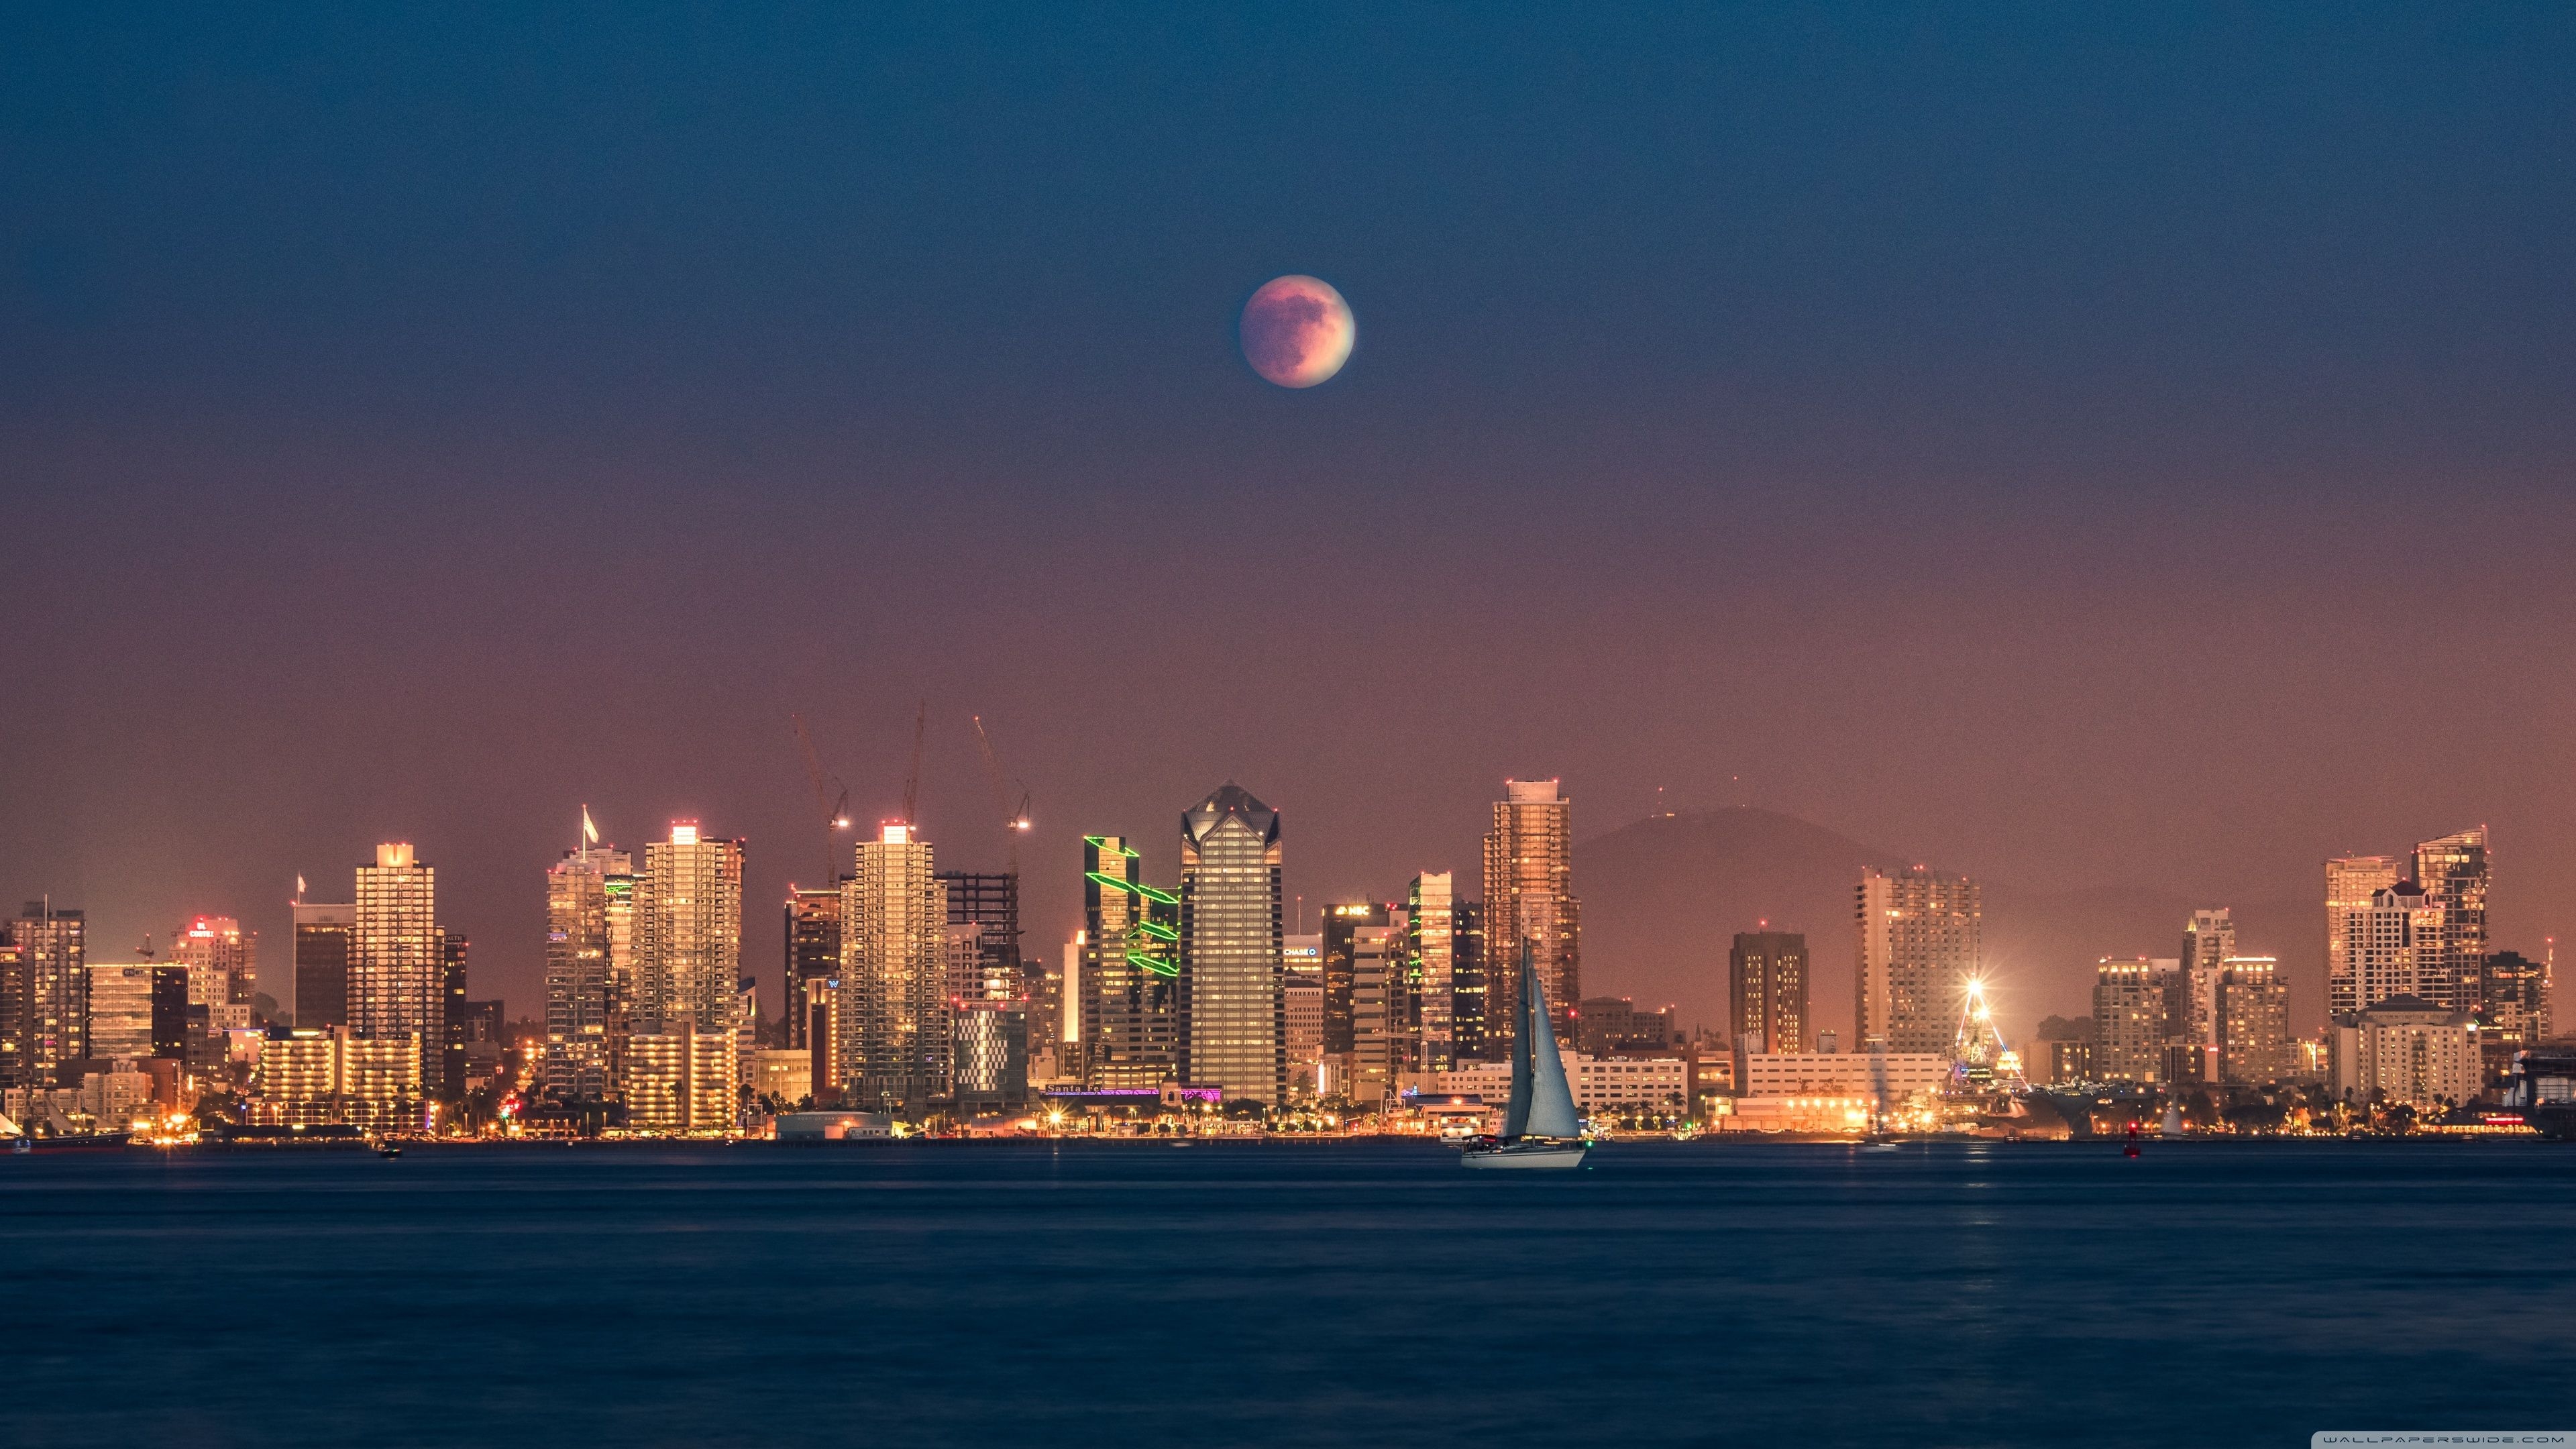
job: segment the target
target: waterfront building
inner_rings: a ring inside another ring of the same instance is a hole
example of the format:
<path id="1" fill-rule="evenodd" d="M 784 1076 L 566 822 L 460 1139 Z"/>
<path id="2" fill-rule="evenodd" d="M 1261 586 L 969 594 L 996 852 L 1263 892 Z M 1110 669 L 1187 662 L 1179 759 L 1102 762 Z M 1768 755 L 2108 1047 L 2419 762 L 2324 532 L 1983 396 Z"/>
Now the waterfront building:
<path id="1" fill-rule="evenodd" d="M 436 1074 L 444 1064 L 446 943 L 436 916 L 435 868 L 418 859 L 411 843 L 395 842 L 378 845 L 374 864 L 356 867 L 354 921 L 350 938 L 348 1024 L 358 1037 L 392 1039 L 410 1035 L 429 1045 L 419 1066 L 422 1087 L 436 1096 L 441 1085 Z"/>
<path id="2" fill-rule="evenodd" d="M 674 822 L 668 840 L 647 843 L 643 868 L 634 883 L 635 998 L 629 1024 L 632 1035 L 677 1036 L 683 1026 L 700 1036 L 731 1035 L 740 969 L 741 917 L 745 848 L 743 840 L 706 837 L 695 822 Z"/>
<path id="3" fill-rule="evenodd" d="M 1861 1049 L 1876 1045 L 1897 1053 L 1946 1052 L 1953 1044 L 1962 1009 L 1964 985 L 1977 971 L 1981 955 L 1982 889 L 1975 880 L 1936 873 L 1919 866 L 1894 875 L 1866 870 L 1856 892 L 1859 961 L 1855 1036 Z"/>
<path id="4" fill-rule="evenodd" d="M 2106 957 L 2099 962 L 2092 1003 L 2093 1036 L 2093 1068 L 2099 1080 L 2107 1082 L 2154 1082 L 2162 1077 L 2162 1057 L 2168 1016 L 2163 969 L 2145 958 L 2120 962 Z"/>
<path id="5" fill-rule="evenodd" d="M 52 1088 L 72 1065 L 90 1056 L 87 1043 L 89 974 L 86 969 L 86 923 L 82 911 L 53 908 L 48 898 L 26 903 L 19 917 L 7 924 L 8 958 L 0 963 L 0 1072 L 6 1072 L 6 1087 Z"/>
<path id="6" fill-rule="evenodd" d="M 1762 1098 L 1828 1096 L 1858 1097 L 1887 1106 L 1938 1094 L 1949 1082 L 1952 1063 L 1949 1053 L 1872 1052 L 1842 1053 L 1798 1052 L 1743 1055 L 1736 1083 L 1738 1096 Z"/>
<path id="7" fill-rule="evenodd" d="M 979 998 L 958 1002 L 954 1015 L 955 1106 L 962 1113 L 1009 1111 L 1026 1105 L 1029 1098 L 1028 1012 L 1025 1002 L 998 998 Z"/>
<path id="8" fill-rule="evenodd" d="M 835 1028 L 841 1054 L 838 1075 L 846 1106 L 918 1116 L 952 1094 L 953 1044 L 945 946 L 948 916 L 944 884 L 935 869 L 932 847 L 905 822 L 884 823 L 877 839 L 858 842 L 853 873 L 843 883 L 842 1015 Z"/>
<path id="9" fill-rule="evenodd" d="M 2367 906 L 2347 913 L 2345 926 L 2346 980 L 2329 983 L 2329 1005 L 2352 1003 L 2333 1013 L 2345 1016 L 2399 996 L 2432 1001 L 2426 993 L 2428 958 L 2439 950 L 2444 911 L 2414 883 L 2401 881 L 2373 893 Z"/>
<path id="10" fill-rule="evenodd" d="M 1407 929 L 1404 994 L 1410 1013 L 1405 1025 L 1416 1045 L 1410 1054 L 1418 1070 L 1443 1071 L 1455 1061 L 1455 985 L 1458 957 L 1457 905 L 1452 872 L 1418 874 L 1409 885 L 1405 915 Z"/>
<path id="11" fill-rule="evenodd" d="M 610 1040 L 612 989 L 610 977 L 607 880 L 611 875 L 632 876 L 632 856 L 616 847 L 587 845 L 567 853 L 547 871 L 547 942 L 545 960 L 545 1045 L 539 1076 L 543 1096 L 566 1102 L 605 1102 L 611 1095 Z"/>
<path id="12" fill-rule="evenodd" d="M 2226 1082 L 2262 1084 L 2290 1081 L 2295 1075 L 2297 1066 L 2288 1023 L 2288 986 L 2274 957 L 2232 957 L 2223 962 L 2219 992 L 2217 1041 Z"/>
<path id="13" fill-rule="evenodd" d="M 307 903 L 299 899 L 293 903 L 291 1017 L 296 1026 L 318 1030 L 349 1024 L 349 988 L 356 914 L 354 904 Z"/>
<path id="14" fill-rule="evenodd" d="M 2483 964 L 2489 952 L 2488 903 L 2491 863 L 2486 829 L 2482 826 L 2419 843 L 2413 851 L 2414 880 L 2424 893 L 2424 904 L 2433 914 L 2428 935 L 2417 943 L 2418 996 L 2455 1011 L 2475 1011 Z"/>
<path id="15" fill-rule="evenodd" d="M 1180 1059 L 1178 1000 L 1178 897 L 1143 883 L 1139 855 L 1121 836 L 1084 836 L 1085 924 L 1080 936 L 1076 994 L 1081 1016 L 1080 1078 L 1091 1088 L 1102 1090 L 1158 1088 L 1175 1078 Z"/>
<path id="16" fill-rule="evenodd" d="M 1283 996 L 1282 835 L 1280 815 L 1231 781 L 1181 815 L 1180 959 L 1179 1002 L 1182 1080 L 1190 1085 L 1220 1088 L 1227 1098 L 1276 1105 L 1286 1101 L 1287 1067 Z"/>
<path id="17" fill-rule="evenodd" d="M 1807 944 L 1803 933 L 1763 931 L 1735 933 L 1729 955 L 1729 1042 L 1758 1053 L 1800 1052 L 1806 1049 L 1809 1020 L 1810 969 Z"/>
<path id="18" fill-rule="evenodd" d="M 785 999 L 789 1005 L 787 1045 L 810 1051 L 810 1021 L 799 1007 L 811 994 L 808 983 L 839 976 L 841 943 L 841 891 L 838 886 L 820 889 L 791 888 L 785 907 Z"/>
<path id="19" fill-rule="evenodd" d="M 1521 944 L 1529 942 L 1560 1044 L 1572 1047 L 1576 1039 L 1574 1016 L 1581 994 L 1579 901 L 1571 887 L 1571 802 L 1561 793 L 1559 779 L 1505 781 L 1506 797 L 1493 805 L 1492 827 L 1484 839 L 1483 922 L 1488 963 L 1486 1021 L 1516 1021 Z"/>
<path id="20" fill-rule="evenodd" d="M 2398 996 L 2334 1021 L 2329 1031 L 2334 1089 L 2346 1102 L 2404 1104 L 2424 1110 L 2469 1104 L 2479 1097 L 2483 1082 L 2478 1023 L 2471 1013 L 2451 1011 L 2420 997 Z"/>
<path id="21" fill-rule="evenodd" d="M 2041 1024 L 2028 1055 L 2027 1073 L 2035 1085 L 2054 1086 L 2097 1081 L 2095 1023 L 2090 1016 L 2074 1021 L 2052 1016 Z"/>
<path id="22" fill-rule="evenodd" d="M 86 996 L 89 1018 L 86 1034 L 89 1058 L 100 1061 L 161 1059 L 186 1060 L 189 972 L 183 964 L 144 962 L 132 963 L 89 963 L 86 968 L 90 978 Z"/>
<path id="23" fill-rule="evenodd" d="M 727 1026 L 703 1031 L 690 1021 L 678 1020 L 668 1032 L 636 1032 L 628 1039 L 624 1088 L 625 1126 L 635 1132 L 672 1135 L 720 1133 L 733 1129 L 737 1121 L 738 1073 L 735 1056 L 736 1034 Z"/>
<path id="24" fill-rule="evenodd" d="M 368 1036 L 349 1026 L 326 1028 L 272 1028 L 261 1042 L 252 1072 L 251 1120 L 266 1125 L 354 1125 L 373 1130 L 393 1130 L 419 1125 L 418 1108 L 423 1095 L 421 1036 L 413 1031 Z"/>
<path id="25" fill-rule="evenodd" d="M 800 1048 L 765 1049 L 756 1053 L 751 1065 L 751 1083 L 756 1099 L 777 1103 L 781 1110 L 793 1110 L 815 1094 L 810 1049 Z"/>
<path id="26" fill-rule="evenodd" d="M 2354 967 L 2348 934 L 2353 913 L 2369 910 L 2377 893 L 2395 886 L 2403 875 L 2396 858 L 2384 855 L 2349 855 L 2328 859 L 2324 865 L 2326 917 L 2328 1011 L 2332 1014 L 2350 1014 L 2365 1005 Z"/>
<path id="27" fill-rule="evenodd" d="M 1579 1112 L 1589 1115 L 1625 1110 L 1685 1112 L 1689 1105 L 1689 1065 L 1682 1057 L 1599 1057 L 1578 1051 L 1563 1053 L 1563 1066 Z M 1498 1118 L 1511 1093 L 1511 1070 L 1509 1062 L 1469 1061 L 1435 1075 L 1434 1088 L 1441 1093 L 1479 1096 Z"/>
<path id="28" fill-rule="evenodd" d="M 2235 930 L 2229 908 L 2197 909 L 2186 926 L 2170 1026 L 2175 1040 L 2195 1048 L 2213 1048 L 2220 1043 L 2220 989 L 2226 970 L 2226 963 L 2237 954 Z"/>

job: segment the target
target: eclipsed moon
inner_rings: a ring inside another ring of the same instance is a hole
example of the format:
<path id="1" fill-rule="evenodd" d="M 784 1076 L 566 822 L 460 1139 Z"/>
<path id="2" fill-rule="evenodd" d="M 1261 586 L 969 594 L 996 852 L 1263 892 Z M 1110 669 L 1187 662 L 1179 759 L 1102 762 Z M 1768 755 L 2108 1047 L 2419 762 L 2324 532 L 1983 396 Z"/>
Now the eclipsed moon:
<path id="1" fill-rule="evenodd" d="M 1286 388 L 1305 389 L 1331 379 L 1346 363 L 1356 339 L 1355 321 L 1349 307 L 1337 289 L 1313 276 L 1289 275 L 1273 279 L 1255 292 L 1243 309 L 1239 327 L 1242 350 L 1251 367 L 1266 380 Z"/>

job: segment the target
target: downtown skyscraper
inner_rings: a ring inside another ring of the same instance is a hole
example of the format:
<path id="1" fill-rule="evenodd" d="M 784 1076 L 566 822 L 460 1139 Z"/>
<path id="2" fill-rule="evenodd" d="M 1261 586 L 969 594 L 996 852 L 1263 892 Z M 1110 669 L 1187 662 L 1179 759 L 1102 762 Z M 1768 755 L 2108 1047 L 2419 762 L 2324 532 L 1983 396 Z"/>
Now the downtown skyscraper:
<path id="1" fill-rule="evenodd" d="M 1855 1030 L 1858 1046 L 1902 1053 L 1947 1053 L 1955 1043 L 1966 981 L 1977 971 L 1981 952 L 1982 893 L 1978 882 L 1917 867 L 1892 875 L 1875 870 L 1866 871 L 1856 893 L 1859 958 Z"/>
<path id="2" fill-rule="evenodd" d="M 1806 937 L 1801 933 L 1763 931 L 1736 933 L 1730 949 L 1729 1006 L 1729 1045 L 1750 1054 L 1805 1052 L 1809 1036 L 1810 973 Z"/>
<path id="3" fill-rule="evenodd" d="M 541 1072 L 542 1090 L 547 1097 L 562 1101 L 599 1102 L 608 1100 L 612 1090 L 611 1024 L 614 1001 L 610 965 L 608 877 L 632 875 L 631 855 L 614 847 L 584 843 L 547 870 L 546 1035 Z"/>
<path id="4" fill-rule="evenodd" d="M 2455 1012 L 2476 1010 L 2482 972 L 2489 949 L 2488 908 L 2490 866 L 2487 830 L 2482 826 L 2418 843 L 2413 852 L 2416 883 L 2423 889 L 2425 904 L 2435 912 L 2430 940 L 2418 942 L 2419 994 L 2435 1005 Z"/>
<path id="5" fill-rule="evenodd" d="M 67 1067 L 88 1057 L 89 975 L 87 968 L 86 922 L 82 911 L 55 908 L 49 899 L 28 902 L 0 940 L 0 1085 L 23 1088 L 55 1086 Z"/>
<path id="6" fill-rule="evenodd" d="M 1084 836 L 1085 920 L 1067 989 L 1077 1002 L 1081 1041 L 1061 1070 L 1078 1070 L 1087 1086 L 1108 1089 L 1152 1088 L 1175 1079 L 1180 1063 L 1178 1000 L 1178 897 L 1143 883 L 1139 853 L 1121 835 Z"/>
<path id="7" fill-rule="evenodd" d="M 2349 931 L 2352 914 L 2370 909 L 2376 894 L 2399 883 L 2403 873 L 2396 858 L 2385 855 L 2349 855 L 2328 859 L 2324 866 L 2326 929 L 2327 1005 L 2330 1017 L 2359 1012 L 2368 1003 L 2360 999 L 2361 989 L 2355 968 Z"/>
<path id="8" fill-rule="evenodd" d="M 1278 813 L 1230 782 L 1181 816 L 1180 1001 L 1183 1080 L 1191 1085 L 1221 1088 L 1228 1099 L 1247 1099 L 1275 1106 L 1285 1101 L 1287 1088 L 1282 909 L 1282 837 Z"/>
<path id="9" fill-rule="evenodd" d="M 633 1001 L 622 1011 L 624 1036 L 613 1045 L 618 1092 L 627 1105 L 630 1125 L 645 1124 L 666 1131 L 719 1131 L 731 1125 L 736 1116 L 735 998 L 739 977 L 745 842 L 705 836 L 695 822 L 674 822 L 667 840 L 647 843 L 644 864 L 632 881 Z M 607 914 L 611 982 L 617 977 L 615 898 L 611 893 Z"/>
<path id="10" fill-rule="evenodd" d="M 437 921 L 435 869 L 418 859 L 411 843 L 380 843 L 374 864 L 356 867 L 347 998 L 348 1024 L 359 1037 L 388 1040 L 409 1036 L 417 1046 L 421 1086 L 435 1096 L 444 1084 L 437 1078 L 445 1035 L 445 937 Z"/>
<path id="11" fill-rule="evenodd" d="M 1456 988 L 1463 965 L 1471 976 L 1475 967 L 1472 958 L 1461 960 L 1473 946 L 1458 929 L 1460 912 L 1451 871 L 1419 874 L 1409 885 L 1406 912 L 1407 944 L 1403 985 L 1410 1031 L 1415 1040 L 1411 1068 L 1423 1071 L 1448 1071 L 1457 1063 Z"/>
<path id="12" fill-rule="evenodd" d="M 932 847 L 907 823 L 883 824 L 877 839 L 856 844 L 854 870 L 842 883 L 842 962 L 835 1033 L 844 1103 L 864 1109 L 916 1114 L 951 1095 L 953 1059 L 946 951 L 948 913 L 945 886 L 936 873 Z"/>
<path id="13" fill-rule="evenodd" d="M 1571 888 L 1571 802 L 1561 793 L 1559 780 L 1506 780 L 1506 797 L 1493 805 L 1492 825 L 1484 840 L 1484 929 L 1487 957 L 1487 1021 L 1517 1021 L 1519 965 L 1523 943 L 1530 946 L 1559 1042 L 1570 1045 L 1575 1041 L 1574 1019 L 1581 993 L 1579 903 Z M 1507 1041 L 1495 1040 L 1495 1049 L 1507 1049 Z"/>

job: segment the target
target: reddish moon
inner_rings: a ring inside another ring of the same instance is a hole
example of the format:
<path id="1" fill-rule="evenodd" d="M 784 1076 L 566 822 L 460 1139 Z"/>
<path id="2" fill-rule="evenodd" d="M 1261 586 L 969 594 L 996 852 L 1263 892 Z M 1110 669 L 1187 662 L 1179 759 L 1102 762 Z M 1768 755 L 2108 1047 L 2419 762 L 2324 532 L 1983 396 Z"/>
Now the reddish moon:
<path id="1" fill-rule="evenodd" d="M 1355 341 L 1355 323 L 1350 308 L 1336 288 L 1310 275 L 1287 275 L 1271 280 L 1254 293 L 1243 309 L 1239 330 L 1244 357 L 1259 375 L 1278 386 L 1296 389 L 1310 388 L 1330 379 L 1344 366 Z"/>

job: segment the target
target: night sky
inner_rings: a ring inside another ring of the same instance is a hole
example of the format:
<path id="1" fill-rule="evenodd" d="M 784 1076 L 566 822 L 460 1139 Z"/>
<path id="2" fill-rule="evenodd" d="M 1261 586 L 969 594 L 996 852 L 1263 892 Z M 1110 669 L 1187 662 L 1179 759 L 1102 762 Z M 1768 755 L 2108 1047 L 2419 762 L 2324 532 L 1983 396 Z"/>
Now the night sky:
<path id="1" fill-rule="evenodd" d="M 416 841 L 476 954 L 475 993 L 538 1006 L 545 866 L 572 841 L 582 803 L 623 844 L 687 817 L 751 841 L 745 960 L 776 1001 L 777 899 L 822 871 L 824 841 L 787 718 L 802 710 L 864 821 L 897 808 L 918 702 L 931 708 L 921 821 L 948 866 L 998 866 L 1003 838 L 966 724 L 977 711 L 1032 800 L 1030 945 L 1051 947 L 1074 925 L 1080 832 L 1141 836 L 1154 879 L 1173 874 L 1179 811 L 1230 777 L 1283 811 L 1292 893 L 1394 894 L 1419 869 L 1474 871 L 1487 806 L 1505 775 L 1563 775 L 1584 836 L 1669 808 L 1749 802 L 2032 891 L 2137 883 L 2220 902 L 2313 896 L 2321 857 L 2491 824 L 2500 945 L 2576 926 L 2571 452 L 2576 454 L 2576 11 L 2565 7 L 1972 7 L 1655 14 L 1633 7 L 696 9 L 15 7 L 0 16 L 0 894 L 87 907 L 103 960 L 201 910 L 244 916 L 280 971 L 293 877 L 335 899 L 377 839 Z M 1263 384 L 1238 355 L 1233 320 L 1255 286 L 1288 271 L 1321 276 L 1350 299 L 1360 341 L 1341 377 L 1303 393 Z"/>

